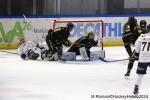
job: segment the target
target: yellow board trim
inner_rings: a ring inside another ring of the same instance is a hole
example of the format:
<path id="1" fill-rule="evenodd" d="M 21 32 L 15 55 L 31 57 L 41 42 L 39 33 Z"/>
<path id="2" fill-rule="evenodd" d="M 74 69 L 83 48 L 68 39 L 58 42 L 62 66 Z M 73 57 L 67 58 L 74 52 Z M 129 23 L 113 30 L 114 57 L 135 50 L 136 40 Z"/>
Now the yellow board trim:
<path id="1" fill-rule="evenodd" d="M 20 46 L 18 44 L 0 44 L 0 49 L 16 49 Z"/>
<path id="2" fill-rule="evenodd" d="M 125 44 L 122 42 L 106 42 L 105 41 L 104 46 L 123 46 Z"/>

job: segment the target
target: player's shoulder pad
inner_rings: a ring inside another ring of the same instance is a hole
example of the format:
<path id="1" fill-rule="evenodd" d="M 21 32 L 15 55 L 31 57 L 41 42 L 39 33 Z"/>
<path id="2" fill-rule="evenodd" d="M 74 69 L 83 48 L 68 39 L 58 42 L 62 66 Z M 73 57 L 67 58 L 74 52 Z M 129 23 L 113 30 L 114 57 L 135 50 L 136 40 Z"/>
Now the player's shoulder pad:
<path id="1" fill-rule="evenodd" d="M 83 41 L 87 39 L 87 36 L 84 36 L 80 38 L 76 41 L 79 42 Z"/>
<path id="2" fill-rule="evenodd" d="M 87 39 L 87 36 L 82 36 L 84 37 L 81 37 L 77 40 L 82 40 Z"/>
<path id="3" fill-rule="evenodd" d="M 65 27 L 59 27 L 63 30 L 65 30 L 67 28 Z"/>
<path id="4" fill-rule="evenodd" d="M 89 38 L 87 36 L 83 36 L 83 39 Z"/>
<path id="5" fill-rule="evenodd" d="M 55 32 L 59 31 L 64 30 L 64 27 L 59 27 L 53 30 Z"/>

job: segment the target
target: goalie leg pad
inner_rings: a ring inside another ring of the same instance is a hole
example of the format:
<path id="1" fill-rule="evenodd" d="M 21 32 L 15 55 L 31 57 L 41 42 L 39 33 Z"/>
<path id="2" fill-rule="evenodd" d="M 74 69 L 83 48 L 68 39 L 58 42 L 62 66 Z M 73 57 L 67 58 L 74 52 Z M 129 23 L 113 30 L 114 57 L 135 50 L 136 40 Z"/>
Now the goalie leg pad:
<path id="1" fill-rule="evenodd" d="M 105 57 L 105 51 L 104 50 L 101 50 L 97 51 L 92 51 L 90 54 L 90 60 L 98 60 L 100 58 L 104 59 Z"/>
<path id="2" fill-rule="evenodd" d="M 83 47 L 79 49 L 80 53 L 81 56 L 83 60 L 89 60 L 89 58 L 86 51 L 85 47 Z"/>
<path id="3" fill-rule="evenodd" d="M 62 56 L 62 59 L 68 61 L 75 61 L 76 59 L 76 53 L 74 52 L 64 52 Z"/>

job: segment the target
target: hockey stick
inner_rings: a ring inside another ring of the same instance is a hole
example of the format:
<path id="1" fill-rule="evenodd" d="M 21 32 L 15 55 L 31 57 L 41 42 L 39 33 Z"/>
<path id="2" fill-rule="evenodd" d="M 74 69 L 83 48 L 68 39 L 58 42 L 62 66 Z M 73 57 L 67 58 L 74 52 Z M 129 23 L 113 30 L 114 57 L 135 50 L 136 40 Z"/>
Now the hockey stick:
<path id="1" fill-rule="evenodd" d="M 22 15 L 24 19 L 24 21 L 27 21 L 27 18 L 23 12 L 23 15 Z"/>
<path id="2" fill-rule="evenodd" d="M 3 52 L 11 54 L 19 55 L 20 54 L 12 52 L 1 50 L 0 51 L 1 52 Z"/>
<path id="3" fill-rule="evenodd" d="M 30 24 L 32 28 L 31 22 L 33 22 L 29 20 L 29 19 L 25 14 L 24 12 L 23 15 L 22 15 L 24 19 L 24 22 L 27 22 L 27 24 L 31 23 Z M 34 32 L 34 35 L 37 40 L 33 41 L 36 42 L 39 41 L 37 42 L 41 41 L 41 40 L 38 35 Z M 43 33 L 42 36 L 42 40 L 44 36 L 44 35 Z M 45 39 L 44 38 L 44 40 L 45 40 Z"/>
<path id="4" fill-rule="evenodd" d="M 129 58 L 125 59 L 113 60 L 106 60 L 100 57 L 99 58 L 100 60 L 104 62 L 116 62 L 128 60 L 132 60 Z M 134 59 L 133 58 L 133 60 L 134 60 Z"/>

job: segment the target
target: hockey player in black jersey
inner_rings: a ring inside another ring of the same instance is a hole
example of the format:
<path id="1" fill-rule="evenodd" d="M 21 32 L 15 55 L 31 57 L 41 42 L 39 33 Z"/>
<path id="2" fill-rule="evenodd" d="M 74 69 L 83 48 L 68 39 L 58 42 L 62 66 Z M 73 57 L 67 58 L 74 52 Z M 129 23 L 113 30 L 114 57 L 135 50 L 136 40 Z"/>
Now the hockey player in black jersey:
<path id="1" fill-rule="evenodd" d="M 132 52 L 131 45 L 135 45 L 134 44 L 136 40 L 139 36 L 141 34 L 138 33 L 138 29 L 137 20 L 133 17 L 129 17 L 128 20 L 128 22 L 124 25 L 123 30 L 123 34 L 122 38 L 124 45 L 125 48 L 129 56 L 130 58 L 132 54 Z"/>
<path id="2" fill-rule="evenodd" d="M 63 45 L 68 46 L 72 45 L 71 44 L 71 43 L 68 39 L 69 35 L 70 37 L 70 32 L 73 30 L 74 26 L 72 23 L 69 23 L 65 26 L 67 27 L 60 27 L 53 30 L 51 29 L 49 30 L 47 35 L 46 38 L 46 42 L 49 48 L 48 52 L 49 56 L 49 57 L 53 58 L 52 56 L 57 53 L 58 59 L 61 59 L 62 53 Z"/>
<path id="3" fill-rule="evenodd" d="M 141 20 L 140 23 L 140 27 L 139 25 L 138 32 L 139 36 L 135 38 L 134 43 L 136 40 L 140 35 L 140 34 L 144 34 L 148 32 L 147 29 L 147 24 L 145 20 Z M 128 65 L 127 71 L 125 75 L 126 77 L 130 76 L 130 73 L 133 67 L 133 65 L 135 61 L 136 60 L 138 59 L 134 59 L 132 58 L 136 55 L 135 50 L 134 50 L 131 57 L 130 58 Z"/>
<path id="4" fill-rule="evenodd" d="M 75 42 L 68 51 L 69 52 L 74 52 L 77 54 L 75 55 L 80 55 L 80 50 L 79 49 L 83 47 L 85 47 L 86 52 L 89 59 L 90 61 L 90 49 L 92 46 L 96 46 L 97 45 L 97 41 L 94 40 L 95 36 L 95 33 L 91 32 L 90 32 L 86 35 L 88 36 L 84 36 L 75 41 Z"/>

